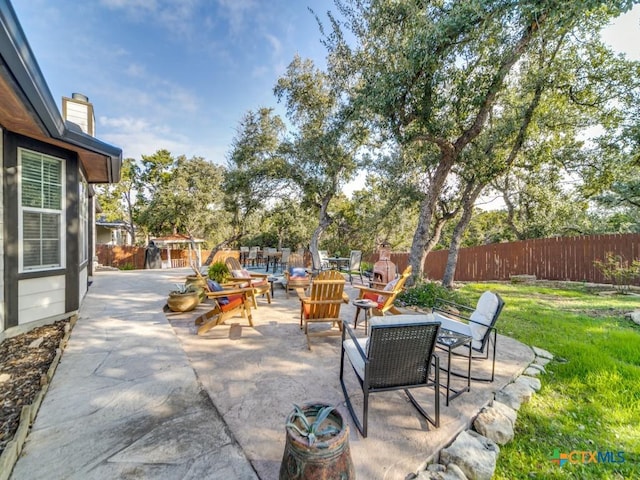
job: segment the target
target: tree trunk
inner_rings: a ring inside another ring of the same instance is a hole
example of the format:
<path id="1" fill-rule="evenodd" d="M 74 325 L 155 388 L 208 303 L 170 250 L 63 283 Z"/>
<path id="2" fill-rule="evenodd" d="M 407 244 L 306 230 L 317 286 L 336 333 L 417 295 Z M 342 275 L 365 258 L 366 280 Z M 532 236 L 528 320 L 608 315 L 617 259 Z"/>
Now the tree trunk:
<path id="1" fill-rule="evenodd" d="M 446 146 L 442 146 L 442 151 L 440 160 L 428 189 L 421 203 L 417 227 L 414 235 L 410 252 L 409 263 L 412 267 L 413 271 L 413 277 L 407 280 L 407 285 L 411 285 L 415 283 L 415 279 L 423 279 L 424 271 L 423 267 L 428 253 L 427 245 L 433 246 L 432 237 L 430 234 L 430 226 L 433 219 L 435 206 L 438 198 L 448 175 L 455 161 L 455 153 L 453 148 L 450 144 Z"/>
<path id="2" fill-rule="evenodd" d="M 470 194 L 465 193 L 463 203 L 463 212 L 461 217 L 454 229 L 452 239 L 450 244 L 448 257 L 442 281 L 442 285 L 447 288 L 452 288 L 456 269 L 459 250 L 463 233 L 466 231 L 472 217 L 474 204 L 485 185 L 476 185 Z"/>
<path id="3" fill-rule="evenodd" d="M 310 243 L 310 250 L 312 258 L 312 270 L 317 271 L 321 270 L 319 251 L 319 244 L 321 236 L 332 222 L 332 218 L 328 214 L 328 205 L 333 196 L 334 195 L 326 195 L 322 202 L 319 213 L 319 223 L 312 235 Z"/>

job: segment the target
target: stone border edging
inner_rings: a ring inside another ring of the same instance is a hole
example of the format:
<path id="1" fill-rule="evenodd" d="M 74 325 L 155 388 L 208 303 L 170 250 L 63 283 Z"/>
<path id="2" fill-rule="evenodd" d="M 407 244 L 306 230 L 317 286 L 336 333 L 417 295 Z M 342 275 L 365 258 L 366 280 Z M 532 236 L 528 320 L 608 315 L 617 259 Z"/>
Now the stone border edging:
<path id="1" fill-rule="evenodd" d="M 535 357 L 533 362 L 513 381 L 494 394 L 494 398 L 488 406 L 483 407 L 473 421 L 473 427 L 463 431 L 446 447 L 431 457 L 439 458 L 439 462 L 428 464 L 425 469 L 418 472 L 411 478 L 419 480 L 436 480 L 440 479 L 461 480 L 490 480 L 494 474 L 498 455 L 500 450 L 498 444 L 503 445 L 514 439 L 514 428 L 518 410 L 522 403 L 527 403 L 541 387 L 541 382 L 536 376 L 547 371 L 543 367 L 555 357 L 550 352 L 536 347 L 532 347 Z"/>
<path id="2" fill-rule="evenodd" d="M 56 350 L 56 354 L 49 367 L 46 374 L 46 383 L 43 385 L 31 404 L 22 407 L 18 429 L 16 431 L 12 440 L 8 442 L 0 457 L 0 480 L 8 480 L 17 461 L 21 453 L 30 428 L 36 417 L 43 399 L 48 389 L 63 352 L 66 346 L 72 330 L 78 319 L 77 315 L 69 316 L 69 322 L 65 326 L 65 333 Z"/>

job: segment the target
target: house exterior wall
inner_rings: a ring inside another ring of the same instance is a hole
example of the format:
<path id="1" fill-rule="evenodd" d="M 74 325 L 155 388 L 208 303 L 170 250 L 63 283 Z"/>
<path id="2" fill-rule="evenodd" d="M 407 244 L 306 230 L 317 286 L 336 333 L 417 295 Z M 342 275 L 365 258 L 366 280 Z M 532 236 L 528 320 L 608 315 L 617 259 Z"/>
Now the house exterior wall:
<path id="1" fill-rule="evenodd" d="M 103 244 L 114 245 L 112 229 L 97 225 L 95 230 L 96 232 L 96 244 Z"/>
<path id="2" fill-rule="evenodd" d="M 4 202 L 0 202 L 0 300 L 2 305 L 4 305 L 4 237 L 3 233 L 4 227 Z M 0 198 L 4 198 L 3 191 L 4 178 L 3 143 L 3 129 L 0 127 Z M 5 331 L 5 316 L 4 307 L 0 311 L 0 332 Z"/>
<path id="3" fill-rule="evenodd" d="M 79 270 L 79 277 L 78 275 L 79 280 L 78 284 L 79 290 L 78 303 L 80 304 L 84 298 L 88 290 L 88 275 L 89 277 L 88 268 L 89 264 L 85 264 L 85 266 Z"/>
<path id="4" fill-rule="evenodd" d="M 65 275 L 52 276 L 20 280 L 18 286 L 18 323 L 21 325 L 51 317 L 57 317 L 66 312 L 65 307 Z"/>
<path id="5" fill-rule="evenodd" d="M 32 322 L 47 322 L 70 316 L 76 313 L 87 288 L 87 261 L 79 265 L 79 190 L 80 168 L 77 155 L 73 152 L 4 130 L 3 135 L 3 186 L 2 245 L 4 250 L 2 275 L 3 315 L 3 331 L 20 328 Z M 21 243 L 16 227 L 20 214 L 19 190 L 20 174 L 18 167 L 18 149 L 25 149 L 62 159 L 65 164 L 65 195 L 62 207 L 65 213 L 65 222 L 61 234 L 63 249 L 63 264 L 58 268 L 49 270 L 19 271 Z"/>

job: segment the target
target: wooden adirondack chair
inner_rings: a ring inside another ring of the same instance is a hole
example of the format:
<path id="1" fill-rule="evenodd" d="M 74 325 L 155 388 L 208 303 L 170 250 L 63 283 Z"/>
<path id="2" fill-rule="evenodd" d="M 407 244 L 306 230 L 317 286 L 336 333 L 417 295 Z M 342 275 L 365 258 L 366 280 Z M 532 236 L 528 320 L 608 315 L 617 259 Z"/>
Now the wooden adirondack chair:
<path id="1" fill-rule="evenodd" d="M 382 289 L 372 288 L 359 285 L 353 285 L 360 290 L 358 299 L 366 299 L 375 302 L 376 306 L 371 309 L 371 314 L 379 316 L 384 315 L 388 312 L 395 314 L 402 313 L 394 306 L 394 302 L 397 296 L 403 289 L 406 281 L 412 273 L 412 267 L 409 265 L 402 273 L 399 277 L 391 281 Z M 357 306 L 354 321 L 354 328 L 357 328 L 357 321 L 361 308 Z"/>
<path id="2" fill-rule="evenodd" d="M 250 298 L 253 294 L 252 288 L 234 288 L 234 286 L 217 291 L 213 291 L 208 288 L 205 292 L 207 298 L 213 300 L 213 308 L 196 319 L 195 324 L 199 326 L 197 334 L 202 335 L 216 326 L 223 324 L 228 318 L 239 315 L 248 320 L 249 326 L 253 327 L 251 312 L 251 302 Z"/>
<path id="3" fill-rule="evenodd" d="M 256 295 L 265 295 L 269 304 L 271 304 L 271 289 L 268 280 L 269 274 L 253 273 L 243 269 L 237 259 L 232 257 L 225 258 L 225 263 L 231 274 L 231 277 L 227 280 L 234 283 L 236 283 L 240 288 L 251 287 L 253 290 L 252 300 L 254 308 L 257 308 Z"/>
<path id="4" fill-rule="evenodd" d="M 303 257 L 297 253 L 291 253 L 288 260 L 288 264 L 286 270 L 283 271 L 284 279 L 283 286 L 284 286 L 287 299 L 290 290 L 296 290 L 300 288 L 305 289 L 309 287 L 311 283 L 311 274 L 307 273 L 305 269 Z"/>
<path id="5" fill-rule="evenodd" d="M 344 293 L 345 278 L 337 271 L 327 270 L 319 273 L 317 277 L 313 279 L 308 296 L 302 288 L 297 290 L 301 302 L 300 325 L 300 329 L 304 328 L 304 332 L 307 338 L 308 349 L 311 350 L 310 337 L 315 336 L 322 336 L 341 335 L 342 327 L 342 320 L 339 315 L 341 306 L 345 300 Z M 331 329 L 314 332 L 309 332 L 309 323 L 331 322 Z M 338 327 L 338 331 L 333 329 L 334 325 Z"/>

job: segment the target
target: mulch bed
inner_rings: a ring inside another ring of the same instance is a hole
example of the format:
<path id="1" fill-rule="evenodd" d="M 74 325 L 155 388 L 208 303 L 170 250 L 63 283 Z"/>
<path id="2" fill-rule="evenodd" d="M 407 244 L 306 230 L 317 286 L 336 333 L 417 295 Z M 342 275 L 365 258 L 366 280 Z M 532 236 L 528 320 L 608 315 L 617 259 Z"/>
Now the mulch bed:
<path id="1" fill-rule="evenodd" d="M 4 339 L 0 344 L 0 455 L 11 440 L 18 429 L 22 407 L 30 405 L 47 381 L 47 372 L 56 355 L 56 351 L 65 334 L 65 327 L 69 320 L 62 320 L 52 324 L 35 328 L 28 332 L 9 338 Z"/>

